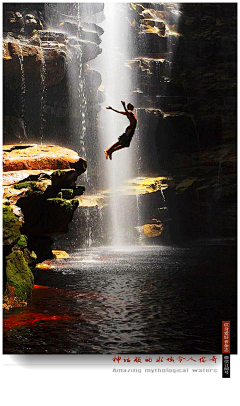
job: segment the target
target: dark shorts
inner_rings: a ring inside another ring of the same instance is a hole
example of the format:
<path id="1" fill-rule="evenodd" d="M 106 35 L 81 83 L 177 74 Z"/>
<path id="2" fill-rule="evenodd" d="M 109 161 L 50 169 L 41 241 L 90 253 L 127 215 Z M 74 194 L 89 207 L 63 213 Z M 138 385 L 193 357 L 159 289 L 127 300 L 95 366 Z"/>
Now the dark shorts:
<path id="1" fill-rule="evenodd" d="M 124 147 L 129 147 L 133 136 L 135 131 L 135 129 L 134 129 L 129 126 L 129 127 L 126 128 L 125 133 L 122 134 L 118 139 L 120 144 Z"/>

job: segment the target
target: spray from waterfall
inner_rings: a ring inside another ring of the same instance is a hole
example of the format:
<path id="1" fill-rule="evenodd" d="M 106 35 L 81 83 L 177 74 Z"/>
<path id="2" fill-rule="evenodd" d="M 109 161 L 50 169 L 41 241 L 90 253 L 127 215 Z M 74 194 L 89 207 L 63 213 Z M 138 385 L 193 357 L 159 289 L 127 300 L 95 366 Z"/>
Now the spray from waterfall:
<path id="1" fill-rule="evenodd" d="M 40 134 L 41 144 L 43 144 L 44 140 L 44 131 L 46 119 L 45 116 L 46 94 L 46 89 L 47 91 L 46 84 L 46 65 L 44 51 L 42 45 L 41 38 L 40 41 L 40 46 L 42 51 L 41 68 L 40 75 L 41 73 L 41 93 L 40 112 Z"/>
<path id="2" fill-rule="evenodd" d="M 102 54 L 98 57 L 97 64 L 97 68 L 100 72 L 102 77 L 102 83 L 107 97 L 100 115 L 100 133 L 102 149 L 106 149 L 116 142 L 118 137 L 124 132 L 129 123 L 127 117 L 104 108 L 109 105 L 117 110 L 123 110 L 121 99 L 127 102 L 132 102 L 131 97 L 131 92 L 130 71 L 125 65 L 129 57 L 129 52 L 131 52 L 131 43 L 127 41 L 128 36 L 129 24 L 127 20 L 128 7 L 124 4 L 106 3 L 104 8 L 104 12 L 106 19 L 102 24 L 104 31 L 102 38 Z M 125 196 L 119 193 L 119 186 L 125 181 L 132 178 L 137 175 L 136 150 L 136 138 L 134 134 L 133 140 L 129 148 L 125 148 L 112 154 L 112 161 L 103 162 L 103 167 L 102 171 L 105 175 L 105 181 L 106 185 L 111 191 L 110 203 L 108 221 L 108 229 L 110 233 L 110 239 L 109 241 L 112 246 L 119 246 L 133 243 L 132 233 L 137 223 L 137 218 L 138 214 L 136 196 Z"/>
<path id="3" fill-rule="evenodd" d="M 78 100 L 80 108 L 80 112 L 81 130 L 79 137 L 80 137 L 80 145 L 79 152 L 81 156 L 86 156 L 85 144 L 86 132 L 87 101 L 85 87 L 85 78 L 83 66 L 83 56 L 82 45 L 80 40 L 81 36 L 81 14 L 80 5 L 81 4 L 77 3 L 77 36 L 78 44 L 76 57 L 77 61 L 78 77 L 77 87 L 78 95 Z M 86 171 L 83 176 L 88 183 L 88 176 Z"/>
<path id="4" fill-rule="evenodd" d="M 140 177 L 141 175 L 141 166 L 142 162 L 140 150 L 140 145 L 139 128 L 136 129 L 136 133 L 137 149 L 136 147 L 137 155 L 137 176 Z M 136 230 L 140 230 L 141 224 L 142 226 L 141 211 L 141 196 L 140 194 L 136 194 L 137 210 L 137 225 Z M 139 237 L 138 241 L 140 245 L 142 242 L 142 235 L 140 231 L 139 233 Z M 136 110 L 137 114 L 138 114 L 137 108 Z"/>

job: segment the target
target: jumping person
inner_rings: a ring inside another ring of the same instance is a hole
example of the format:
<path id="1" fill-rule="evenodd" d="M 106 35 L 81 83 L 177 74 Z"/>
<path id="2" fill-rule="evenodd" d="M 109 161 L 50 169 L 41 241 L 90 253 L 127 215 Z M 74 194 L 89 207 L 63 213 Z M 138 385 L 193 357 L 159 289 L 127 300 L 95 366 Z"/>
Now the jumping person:
<path id="1" fill-rule="evenodd" d="M 132 103 L 128 103 L 127 108 L 125 102 L 121 100 L 122 106 L 123 104 L 124 111 L 119 111 L 114 109 L 110 106 L 106 107 L 106 109 L 109 109 L 114 111 L 120 114 L 126 115 L 130 122 L 130 125 L 126 128 L 125 133 L 124 133 L 118 138 L 118 142 L 112 145 L 109 149 L 105 150 L 104 151 L 106 158 L 112 160 L 112 153 L 123 148 L 129 147 L 137 124 L 137 118 L 133 111 L 134 110 L 134 106 Z"/>

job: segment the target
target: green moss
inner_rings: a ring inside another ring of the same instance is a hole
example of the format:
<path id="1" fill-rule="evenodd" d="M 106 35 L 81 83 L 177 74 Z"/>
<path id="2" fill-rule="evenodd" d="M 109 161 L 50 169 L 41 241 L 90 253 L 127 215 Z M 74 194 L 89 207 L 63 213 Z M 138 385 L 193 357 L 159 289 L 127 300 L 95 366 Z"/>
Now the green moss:
<path id="1" fill-rule="evenodd" d="M 3 244 L 6 245 L 10 245 L 16 241 L 18 240 L 21 235 L 20 230 L 21 226 L 21 222 L 19 220 L 18 216 L 15 215 L 11 207 L 6 205 L 3 205 Z"/>
<path id="2" fill-rule="evenodd" d="M 17 189 L 27 188 L 32 190 L 36 189 L 37 185 L 37 182 L 35 181 L 27 181 L 23 182 L 20 182 L 16 184 L 14 184 L 14 188 Z"/>
<path id="3" fill-rule="evenodd" d="M 22 251 L 12 250 L 11 254 L 6 257 L 6 276 L 8 285 L 15 287 L 15 293 L 19 301 L 24 301 L 28 300 L 31 296 L 31 294 L 34 282 L 34 278 Z"/>
<path id="4" fill-rule="evenodd" d="M 32 268 L 35 267 L 35 266 L 37 262 L 37 256 L 34 251 L 31 252 L 27 249 L 29 248 L 24 248 L 23 253 L 24 258 L 28 265 L 28 266 Z"/>
<path id="5" fill-rule="evenodd" d="M 24 235 L 20 235 L 20 237 L 18 241 L 17 240 L 17 245 L 19 248 L 23 248 L 27 247 L 27 237 Z"/>
<path id="6" fill-rule="evenodd" d="M 32 259 L 37 260 L 37 256 L 35 252 L 33 250 L 30 254 L 30 256 Z"/>
<path id="7" fill-rule="evenodd" d="M 17 184 L 14 185 L 14 188 L 18 190 L 21 189 L 27 189 L 27 191 L 25 193 L 26 196 L 29 196 L 36 192 L 44 191 L 44 185 L 40 185 L 42 184 L 40 182 L 30 181 L 24 181 L 26 182 L 21 182 Z"/>
<path id="8" fill-rule="evenodd" d="M 62 209 L 67 212 L 71 212 L 75 210 L 78 206 L 79 205 L 79 201 L 77 199 L 65 200 L 67 199 L 57 198 L 51 198 L 46 200 L 48 201 L 47 202 L 61 208 Z"/>

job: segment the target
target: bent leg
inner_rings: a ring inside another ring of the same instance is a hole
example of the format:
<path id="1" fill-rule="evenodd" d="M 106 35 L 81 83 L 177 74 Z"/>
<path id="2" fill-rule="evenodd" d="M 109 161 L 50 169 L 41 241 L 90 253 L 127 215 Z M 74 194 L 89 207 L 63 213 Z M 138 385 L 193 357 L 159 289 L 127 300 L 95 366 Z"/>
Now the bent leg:
<path id="1" fill-rule="evenodd" d="M 117 147 L 122 145 L 118 142 L 115 143 L 108 149 L 105 151 L 109 154 L 113 154 L 111 153 L 116 149 L 114 148 L 119 148 Z"/>
<path id="2" fill-rule="evenodd" d="M 112 145 L 112 146 L 107 149 L 104 150 L 104 152 L 105 154 L 107 160 L 109 156 L 110 160 L 111 159 L 111 155 L 114 149 L 120 145 L 119 142 L 116 142 L 116 143 Z"/>
<path id="3" fill-rule="evenodd" d="M 119 144 L 115 146 L 111 153 L 112 153 L 120 149 L 124 148 L 124 146 L 120 144 Z"/>
<path id="4" fill-rule="evenodd" d="M 110 161 L 112 158 L 112 153 L 123 148 L 124 148 L 126 147 L 119 142 L 117 142 L 111 146 L 108 150 L 104 150 L 105 156 L 106 154 L 106 160 L 109 156 Z"/>
<path id="5" fill-rule="evenodd" d="M 112 149 L 109 149 L 108 155 L 110 160 L 112 160 L 112 153 L 125 147 L 119 143 L 117 143 L 115 144 L 110 148 Z"/>

